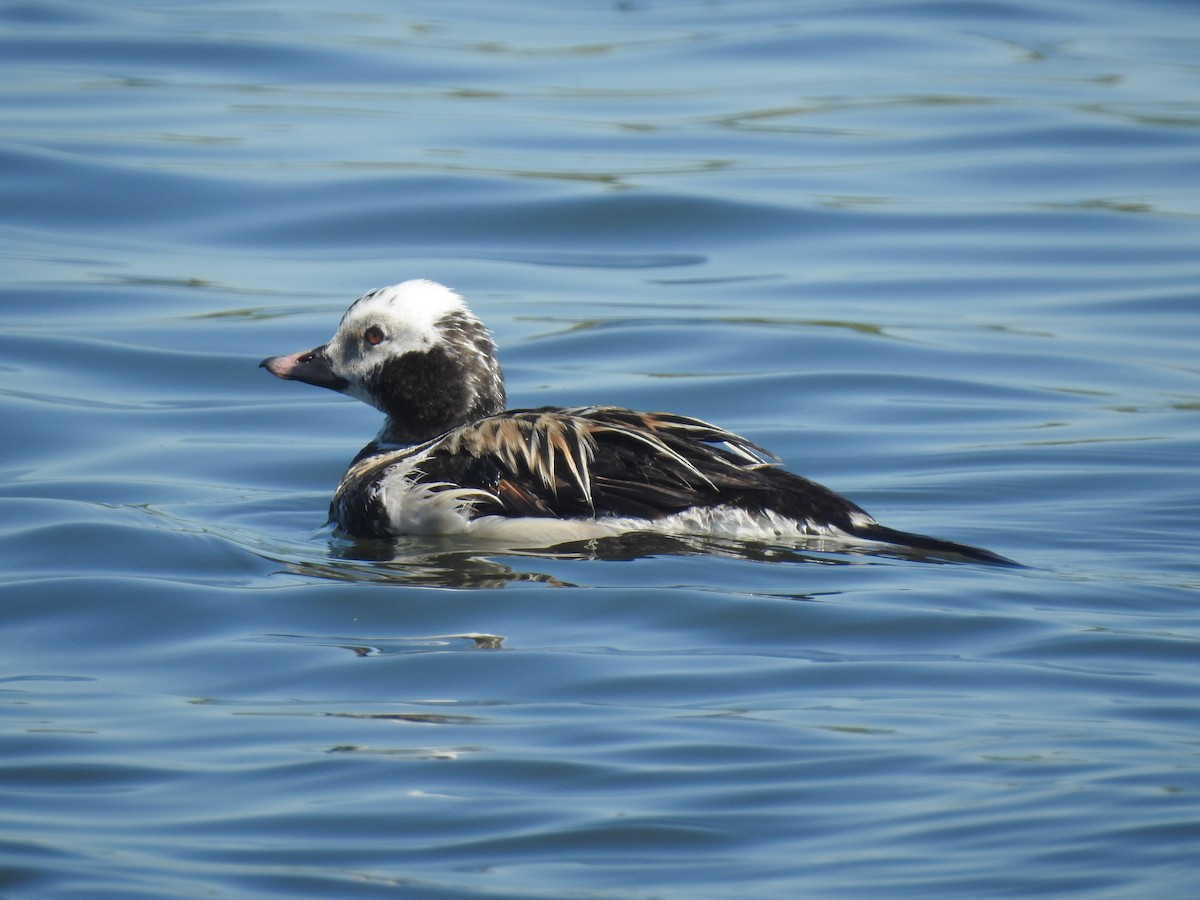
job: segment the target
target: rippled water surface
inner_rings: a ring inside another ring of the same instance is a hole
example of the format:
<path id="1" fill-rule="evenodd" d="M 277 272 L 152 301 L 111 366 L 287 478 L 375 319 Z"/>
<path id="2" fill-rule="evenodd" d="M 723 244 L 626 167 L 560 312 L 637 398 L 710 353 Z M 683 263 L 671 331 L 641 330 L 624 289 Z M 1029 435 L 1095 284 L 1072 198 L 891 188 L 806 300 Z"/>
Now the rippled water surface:
<path id="1" fill-rule="evenodd" d="M 0 635 L 0 891 L 6 896 L 718 897 L 977 896 L 1195 897 L 1200 888 L 1200 477 L 1200 8 L 1176 1 L 776 2 L 74 3 L 0 3 Z M 985 546 L 1027 565 L 1008 569 L 807 547 L 631 539 L 530 554 L 443 538 L 356 543 L 322 526 L 340 470 L 379 425 L 377 413 L 338 395 L 269 378 L 257 361 L 323 342 L 355 295 L 408 277 L 434 277 L 464 293 L 497 335 L 514 405 L 605 403 L 686 412 L 738 430 L 894 526 Z"/>

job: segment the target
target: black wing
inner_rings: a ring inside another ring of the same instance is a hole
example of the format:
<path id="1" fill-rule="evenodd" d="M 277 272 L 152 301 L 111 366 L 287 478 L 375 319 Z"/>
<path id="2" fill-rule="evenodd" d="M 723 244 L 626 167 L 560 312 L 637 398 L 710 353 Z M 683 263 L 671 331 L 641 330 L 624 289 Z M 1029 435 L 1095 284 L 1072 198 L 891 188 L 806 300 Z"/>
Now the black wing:
<path id="1" fill-rule="evenodd" d="M 642 413 L 610 406 L 573 409 L 515 410 L 464 426 L 439 439 L 419 466 L 423 480 L 476 488 L 490 496 L 473 504 L 475 515 L 580 517 L 625 516 L 654 520 L 692 507 L 731 505 L 754 513 L 769 510 L 801 521 L 811 519 L 850 529 L 852 513 L 866 517 L 858 507 L 820 485 L 775 467 L 773 455 L 739 436 L 699 420 L 662 413 Z"/>

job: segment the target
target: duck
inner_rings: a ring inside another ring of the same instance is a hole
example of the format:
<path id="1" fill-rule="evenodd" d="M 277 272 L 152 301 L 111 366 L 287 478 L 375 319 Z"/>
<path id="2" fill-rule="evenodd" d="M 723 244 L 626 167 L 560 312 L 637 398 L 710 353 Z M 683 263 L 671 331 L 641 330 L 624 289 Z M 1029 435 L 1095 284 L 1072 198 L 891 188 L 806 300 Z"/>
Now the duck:
<path id="1" fill-rule="evenodd" d="M 462 535 L 544 546 L 643 532 L 747 541 L 792 542 L 823 538 L 838 544 L 886 545 L 911 553 L 991 564 L 1016 564 L 988 550 L 884 526 L 856 504 L 823 485 L 785 469 L 777 456 L 742 436 L 699 419 L 667 412 L 642 412 L 611 405 L 509 409 L 495 339 L 458 293 L 438 282 L 418 278 L 367 292 L 349 306 L 330 341 L 309 350 L 264 359 L 259 365 L 278 378 L 321 387 L 361 400 L 385 414 L 381 431 L 351 460 L 329 504 L 329 521 L 352 539 L 392 539 L 407 535 Z"/>

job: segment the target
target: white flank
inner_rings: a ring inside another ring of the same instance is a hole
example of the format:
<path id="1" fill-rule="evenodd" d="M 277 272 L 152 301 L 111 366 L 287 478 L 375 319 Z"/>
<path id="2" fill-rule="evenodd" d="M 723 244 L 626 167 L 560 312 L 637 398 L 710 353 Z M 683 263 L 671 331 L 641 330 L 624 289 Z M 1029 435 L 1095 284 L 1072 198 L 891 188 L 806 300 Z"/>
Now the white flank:
<path id="1" fill-rule="evenodd" d="M 406 458 L 386 472 L 379 484 L 379 496 L 387 513 L 391 531 L 395 534 L 457 534 L 472 531 L 472 504 L 479 499 L 495 499 L 483 490 L 461 487 L 446 483 L 423 483 L 413 480 L 414 470 L 428 453 L 420 453 Z"/>
<path id="2" fill-rule="evenodd" d="M 569 541 L 593 539 L 630 533 L 645 532 L 683 536 L 701 536 L 744 541 L 786 542 L 815 537 L 862 543 L 861 539 L 836 528 L 807 521 L 800 522 L 771 512 L 755 514 L 729 506 L 690 509 L 658 520 L 630 517 L 604 517 L 593 519 L 564 519 L 533 517 L 482 516 L 470 521 L 466 529 L 474 536 L 482 539 L 527 542 L 527 546 L 545 546 Z"/>

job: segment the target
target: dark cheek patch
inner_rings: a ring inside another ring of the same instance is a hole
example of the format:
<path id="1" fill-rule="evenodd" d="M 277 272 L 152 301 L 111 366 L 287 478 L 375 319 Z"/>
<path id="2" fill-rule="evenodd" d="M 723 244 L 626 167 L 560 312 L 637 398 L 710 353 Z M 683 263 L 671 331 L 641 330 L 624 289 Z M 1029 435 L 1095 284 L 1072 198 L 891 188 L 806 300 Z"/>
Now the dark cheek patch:
<path id="1" fill-rule="evenodd" d="M 385 362 L 374 375 L 370 390 L 385 412 L 396 422 L 417 431 L 437 431 L 445 430 L 460 422 L 466 411 L 464 405 L 466 392 L 461 382 L 463 372 L 443 347 L 435 347 L 427 351 L 408 353 Z"/>

